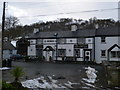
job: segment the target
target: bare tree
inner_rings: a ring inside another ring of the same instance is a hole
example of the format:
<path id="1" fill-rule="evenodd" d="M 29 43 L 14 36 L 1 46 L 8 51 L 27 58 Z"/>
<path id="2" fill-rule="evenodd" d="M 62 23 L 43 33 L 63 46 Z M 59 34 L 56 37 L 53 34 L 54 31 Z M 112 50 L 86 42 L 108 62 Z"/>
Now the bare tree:
<path id="1" fill-rule="evenodd" d="M 16 27 L 19 23 L 19 19 L 18 18 L 13 16 L 10 16 L 6 18 L 5 23 L 5 29 L 8 30 L 8 29 Z"/>

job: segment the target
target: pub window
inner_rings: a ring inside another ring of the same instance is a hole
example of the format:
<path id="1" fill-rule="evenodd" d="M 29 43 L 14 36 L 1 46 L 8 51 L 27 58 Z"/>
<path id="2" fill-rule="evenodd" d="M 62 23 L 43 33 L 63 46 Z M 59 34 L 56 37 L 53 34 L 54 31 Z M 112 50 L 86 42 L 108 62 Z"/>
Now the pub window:
<path id="1" fill-rule="evenodd" d="M 58 49 L 58 56 L 65 56 L 65 49 Z"/>
<path id="2" fill-rule="evenodd" d="M 84 44 L 85 42 L 85 38 L 77 38 L 77 43 L 80 44 Z"/>
<path id="3" fill-rule="evenodd" d="M 101 50 L 101 57 L 105 57 L 106 55 L 106 50 Z"/>
<path id="4" fill-rule="evenodd" d="M 91 39 L 88 39 L 88 42 L 91 42 Z"/>
<path id="5" fill-rule="evenodd" d="M 32 43 L 33 43 L 33 41 L 29 41 Z"/>
<path id="6" fill-rule="evenodd" d="M 101 43 L 105 43 L 106 41 L 106 37 L 101 37 Z"/>
<path id="7" fill-rule="evenodd" d="M 74 52 L 75 57 L 80 57 L 80 49 L 75 49 Z"/>
<path id="8" fill-rule="evenodd" d="M 65 43 L 65 39 L 64 38 L 60 38 L 59 40 L 58 38 L 58 43 Z"/>
<path id="9" fill-rule="evenodd" d="M 69 41 L 72 42 L 72 40 Z"/>
<path id="10" fill-rule="evenodd" d="M 120 58 L 120 51 L 111 51 L 111 58 Z"/>

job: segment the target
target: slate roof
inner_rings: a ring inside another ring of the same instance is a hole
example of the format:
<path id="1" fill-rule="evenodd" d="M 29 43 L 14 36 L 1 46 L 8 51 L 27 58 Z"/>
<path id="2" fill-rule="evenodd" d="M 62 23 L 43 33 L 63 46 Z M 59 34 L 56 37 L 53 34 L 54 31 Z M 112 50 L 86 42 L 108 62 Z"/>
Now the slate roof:
<path id="1" fill-rule="evenodd" d="M 35 34 L 33 34 L 28 38 L 55 38 L 54 34 L 57 33 L 58 33 L 58 36 L 56 37 L 61 38 L 68 38 L 77 37 L 75 38 L 82 37 L 90 37 L 95 35 L 95 30 L 82 30 L 72 31 L 68 30 L 70 31 L 66 31 L 60 30 L 62 31 L 53 31 L 49 32 L 51 31 L 45 32 L 39 32 Z"/>
<path id="2" fill-rule="evenodd" d="M 96 30 L 96 36 L 119 36 L 120 34 L 120 27 L 109 27 L 107 28 L 103 28 Z"/>
<path id="3" fill-rule="evenodd" d="M 3 50 L 15 50 L 16 49 L 9 41 L 5 41 L 3 44 Z"/>
<path id="4" fill-rule="evenodd" d="M 96 30 L 94 29 L 88 29 L 84 30 L 70 31 L 71 30 L 66 31 L 60 30 L 62 31 L 53 31 L 39 32 L 35 34 L 33 34 L 28 38 L 35 38 L 33 39 L 42 38 L 55 38 L 54 34 L 57 33 L 58 33 L 58 36 L 56 37 L 61 38 L 75 38 L 84 37 L 88 37 L 103 36 L 116 36 L 120 35 L 120 29 L 119 31 L 120 28 L 116 27 L 111 27 L 107 28 L 101 28 Z"/>

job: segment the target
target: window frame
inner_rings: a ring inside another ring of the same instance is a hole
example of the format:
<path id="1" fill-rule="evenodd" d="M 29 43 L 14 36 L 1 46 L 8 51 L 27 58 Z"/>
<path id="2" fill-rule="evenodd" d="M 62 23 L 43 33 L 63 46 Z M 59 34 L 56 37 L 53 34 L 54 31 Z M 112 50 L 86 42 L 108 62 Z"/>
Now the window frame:
<path id="1" fill-rule="evenodd" d="M 9 54 L 13 54 L 13 50 L 9 50 Z"/>
<path id="2" fill-rule="evenodd" d="M 117 55 L 119 56 L 116 57 L 120 58 L 120 51 L 117 51 Z"/>
<path id="3" fill-rule="evenodd" d="M 120 58 L 120 51 L 112 51 L 109 53 L 111 54 L 111 58 Z M 114 52 L 115 53 L 114 57 L 112 53 L 113 53 Z"/>
<path id="4" fill-rule="evenodd" d="M 106 37 L 101 37 L 101 43 L 106 43 Z"/>
<path id="5" fill-rule="evenodd" d="M 61 57 L 66 56 L 66 49 L 58 49 L 58 57 Z M 60 51 L 64 51 L 64 53 L 62 54 L 60 54 Z"/>
<path id="6" fill-rule="evenodd" d="M 106 50 L 101 50 L 101 57 L 106 57 Z"/>
<path id="7" fill-rule="evenodd" d="M 79 58 L 80 56 L 80 49 L 74 49 L 74 56 Z M 76 54 L 76 51 L 78 51 L 78 54 Z"/>

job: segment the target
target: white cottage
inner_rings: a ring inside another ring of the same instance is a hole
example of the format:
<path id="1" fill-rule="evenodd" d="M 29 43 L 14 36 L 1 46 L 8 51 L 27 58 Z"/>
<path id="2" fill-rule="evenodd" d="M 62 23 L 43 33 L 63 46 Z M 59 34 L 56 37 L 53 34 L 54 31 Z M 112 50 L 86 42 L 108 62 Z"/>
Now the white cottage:
<path id="1" fill-rule="evenodd" d="M 96 62 L 101 63 L 102 60 L 115 61 L 120 61 L 120 28 L 118 27 L 107 27 L 109 28 L 104 28 L 96 30 L 95 43 L 95 58 Z"/>
<path id="2" fill-rule="evenodd" d="M 12 54 L 16 54 L 17 52 L 16 48 L 8 41 L 4 41 L 3 46 L 3 60 L 6 59 L 10 59 L 10 57 Z"/>
<path id="3" fill-rule="evenodd" d="M 116 61 L 120 61 L 120 45 L 119 41 L 120 37 L 119 28 L 117 27 L 107 27 L 105 28 L 89 29 L 83 30 L 79 30 L 74 28 L 75 30 L 71 29 L 73 30 L 63 31 L 64 30 L 59 31 L 55 31 L 39 32 L 34 33 L 28 38 L 27 38 L 30 42 L 30 46 L 28 46 L 28 55 L 31 56 L 44 56 L 46 61 L 54 60 L 69 61 L 94 61 L 101 64 L 102 60 Z"/>

